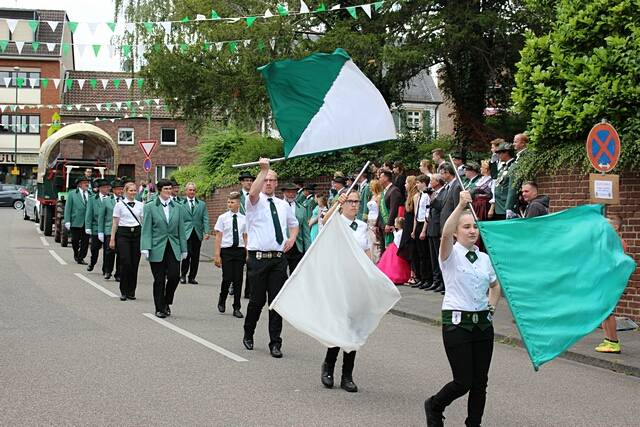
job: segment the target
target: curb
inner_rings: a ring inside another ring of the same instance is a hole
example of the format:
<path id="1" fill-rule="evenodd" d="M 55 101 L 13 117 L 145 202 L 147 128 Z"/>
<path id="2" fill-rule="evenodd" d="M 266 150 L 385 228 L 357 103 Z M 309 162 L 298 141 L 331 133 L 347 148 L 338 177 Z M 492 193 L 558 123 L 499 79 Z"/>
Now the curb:
<path id="1" fill-rule="evenodd" d="M 567 351 L 558 356 L 565 359 L 588 365 L 606 369 L 616 372 L 640 378 L 640 367 L 636 367 L 618 363 L 614 361 L 610 361 L 587 355 L 571 351 Z M 388 312 L 397 316 L 420 322 L 436 327 L 441 326 L 441 320 L 396 309 L 392 309 Z M 525 348 L 521 339 L 494 332 L 494 341 L 499 343 Z"/>

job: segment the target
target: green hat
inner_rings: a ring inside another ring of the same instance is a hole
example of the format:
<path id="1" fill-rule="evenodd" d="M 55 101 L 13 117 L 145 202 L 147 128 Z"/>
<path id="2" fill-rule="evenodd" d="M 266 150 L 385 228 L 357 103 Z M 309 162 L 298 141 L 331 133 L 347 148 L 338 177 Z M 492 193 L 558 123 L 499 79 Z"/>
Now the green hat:
<path id="1" fill-rule="evenodd" d="M 75 180 L 75 185 L 77 186 L 82 182 L 90 182 L 90 179 L 83 175 L 79 177 Z"/>
<path id="2" fill-rule="evenodd" d="M 496 150 L 497 153 L 501 152 L 505 152 L 508 151 L 513 153 L 513 145 L 510 143 L 506 142 L 501 142 Z"/>
<path id="3" fill-rule="evenodd" d="M 298 190 L 298 188 L 295 184 L 289 183 L 283 183 L 280 187 L 279 189 L 282 191 L 289 190 Z"/>
<path id="4" fill-rule="evenodd" d="M 94 185 L 98 187 L 108 186 L 111 184 L 105 179 L 96 179 Z"/>
<path id="5" fill-rule="evenodd" d="M 122 188 L 124 187 L 124 183 L 122 180 L 118 179 L 111 181 L 111 187 L 114 188 Z"/>

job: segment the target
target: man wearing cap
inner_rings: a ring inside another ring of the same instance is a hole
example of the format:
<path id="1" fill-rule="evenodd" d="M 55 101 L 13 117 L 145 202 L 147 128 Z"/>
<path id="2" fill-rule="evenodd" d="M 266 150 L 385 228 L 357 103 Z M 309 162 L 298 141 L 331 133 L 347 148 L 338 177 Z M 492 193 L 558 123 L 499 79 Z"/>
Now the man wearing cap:
<path id="1" fill-rule="evenodd" d="M 307 211 L 303 204 L 298 202 L 297 188 L 294 184 L 286 183 L 279 188 L 283 193 L 283 199 L 289 206 L 299 225 L 299 230 L 297 234 L 296 243 L 290 250 L 285 252 L 289 269 L 289 275 L 293 272 L 304 255 L 311 242 L 308 221 Z"/>
<path id="2" fill-rule="evenodd" d="M 313 212 L 317 204 L 315 198 L 315 194 L 316 184 L 308 183 L 303 186 L 303 191 L 304 199 L 302 205 L 306 211 L 306 215 L 307 225 L 309 219 L 313 216 Z M 310 238 L 310 227 L 309 229 L 309 240 Z"/>
<path id="3" fill-rule="evenodd" d="M 89 242 L 89 237 L 85 232 L 85 223 L 86 211 L 90 196 L 89 189 L 89 180 L 86 176 L 82 176 L 75 181 L 76 189 L 68 192 L 67 199 L 65 203 L 64 218 L 65 228 L 71 232 L 71 238 L 74 255 L 74 260 L 79 264 L 86 265 L 84 259 L 87 255 Z"/>
<path id="4" fill-rule="evenodd" d="M 115 236 L 111 236 L 112 225 L 113 221 L 113 210 L 116 203 L 122 200 L 124 183 L 119 180 L 114 180 L 111 184 L 113 194 L 103 199 L 101 208 L 99 212 L 98 221 L 98 239 L 103 245 L 103 264 L 102 269 L 105 280 L 110 280 L 113 271 L 116 252 L 117 248 L 113 250 L 108 246 L 112 238 L 115 239 Z M 116 276 L 119 276 L 117 266 L 116 268 Z"/>
<path id="5" fill-rule="evenodd" d="M 465 172 L 465 156 L 460 153 L 456 153 L 452 155 L 453 161 L 453 165 L 456 169 L 457 173 L 461 178 L 464 185 L 466 186 L 467 182 L 467 179 L 464 172 Z"/>
<path id="6" fill-rule="evenodd" d="M 329 198 L 328 203 L 330 207 L 338 198 L 342 194 L 347 192 L 346 184 L 346 179 L 342 176 L 335 176 L 332 181 L 332 185 L 336 192 Z"/>
<path id="7" fill-rule="evenodd" d="M 295 184 L 297 190 L 296 194 L 295 199 L 297 203 L 303 203 L 305 198 L 304 191 L 304 181 L 305 180 L 297 179 L 292 182 Z"/>
<path id="8" fill-rule="evenodd" d="M 200 252 L 202 240 L 209 240 L 209 218 L 205 202 L 197 199 L 196 194 L 196 186 L 194 182 L 190 182 L 185 185 L 186 200 L 185 198 L 183 205 L 185 212 L 184 218 L 185 234 L 187 240 L 188 254 L 186 258 L 182 262 L 180 283 L 187 283 L 187 273 L 188 275 L 188 284 L 198 284 L 196 277 L 198 270 L 200 258 Z"/>
<path id="9" fill-rule="evenodd" d="M 249 196 L 249 192 L 252 184 L 255 178 L 249 171 L 244 171 L 240 173 L 238 178 L 241 186 L 240 195 L 240 213 L 245 215 L 246 211 L 245 210 L 245 201 Z"/>
<path id="10" fill-rule="evenodd" d="M 359 176 L 358 181 L 358 185 L 359 191 L 360 201 L 359 209 L 357 215 L 357 219 L 361 220 L 366 222 L 366 217 L 368 214 L 368 209 L 367 204 L 370 200 L 372 195 L 367 178 L 367 173 L 365 172 Z"/>
<path id="11" fill-rule="evenodd" d="M 85 231 L 88 236 L 90 236 L 90 261 L 86 271 L 92 271 L 98 260 L 100 250 L 103 244 L 99 239 L 99 234 L 100 230 L 99 225 L 99 216 L 102 209 L 104 200 L 109 196 L 110 187 L 108 181 L 104 179 L 94 179 L 94 184 L 98 189 L 98 194 L 90 197 L 87 206 L 85 217 Z M 104 273 L 104 264 L 103 266 L 103 275 Z"/>
<path id="12" fill-rule="evenodd" d="M 254 350 L 254 332 L 262 310 L 267 300 L 270 304 L 279 292 L 287 278 L 287 262 L 284 253 L 290 250 L 295 244 L 298 232 L 298 222 L 289 203 L 274 196 L 278 182 L 276 173 L 269 168 L 270 160 L 262 157 L 259 161 L 260 172 L 252 184 L 246 206 L 246 219 L 248 239 L 247 249 L 248 251 L 247 264 L 252 288 L 244 325 L 243 344 L 247 350 Z M 273 358 L 282 358 L 281 345 L 282 318 L 276 311 L 269 310 L 269 333 L 270 337 L 269 348 Z M 287 232 L 289 237 L 285 239 Z"/>
<path id="13" fill-rule="evenodd" d="M 492 205 L 493 217 L 494 220 L 503 220 L 507 218 L 507 211 L 510 211 L 513 215 L 515 207 L 514 205 L 507 205 L 509 190 L 511 186 L 511 177 L 510 170 L 514 162 L 514 158 L 513 145 L 506 142 L 502 142 L 496 151 L 501 162 L 501 166 L 498 172 L 498 176 L 495 181 L 494 198 L 494 204 Z"/>

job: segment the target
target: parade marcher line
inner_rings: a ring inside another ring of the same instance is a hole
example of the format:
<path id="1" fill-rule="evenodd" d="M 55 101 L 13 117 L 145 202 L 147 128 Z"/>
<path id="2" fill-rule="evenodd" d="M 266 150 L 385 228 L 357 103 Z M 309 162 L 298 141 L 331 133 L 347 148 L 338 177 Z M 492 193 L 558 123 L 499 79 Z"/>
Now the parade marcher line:
<path id="1" fill-rule="evenodd" d="M 54 258 L 55 259 L 62 265 L 67 265 L 66 261 L 59 256 L 54 250 L 49 250 L 49 252 Z"/>
<path id="2" fill-rule="evenodd" d="M 110 297 L 115 298 L 119 297 L 118 296 L 112 292 L 94 282 L 86 277 L 80 273 L 74 273 L 74 275 L 92 286 Z"/>
<path id="3" fill-rule="evenodd" d="M 247 362 L 248 360 L 210 342 L 200 337 L 157 317 L 151 313 L 143 313 L 144 316 L 192 340 L 237 362 Z"/>
<path id="4" fill-rule="evenodd" d="M 40 239 L 42 242 L 43 246 L 49 246 L 49 244 L 45 237 L 41 236 Z"/>

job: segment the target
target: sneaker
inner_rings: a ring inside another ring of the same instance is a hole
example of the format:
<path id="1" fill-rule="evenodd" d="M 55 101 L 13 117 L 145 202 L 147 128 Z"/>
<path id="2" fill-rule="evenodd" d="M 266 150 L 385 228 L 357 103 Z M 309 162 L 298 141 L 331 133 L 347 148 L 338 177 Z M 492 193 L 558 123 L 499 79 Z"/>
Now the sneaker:
<path id="1" fill-rule="evenodd" d="M 606 338 L 602 343 L 595 348 L 595 351 L 602 353 L 610 353 L 619 354 L 621 351 L 621 347 L 620 342 L 614 342 L 610 341 Z"/>

